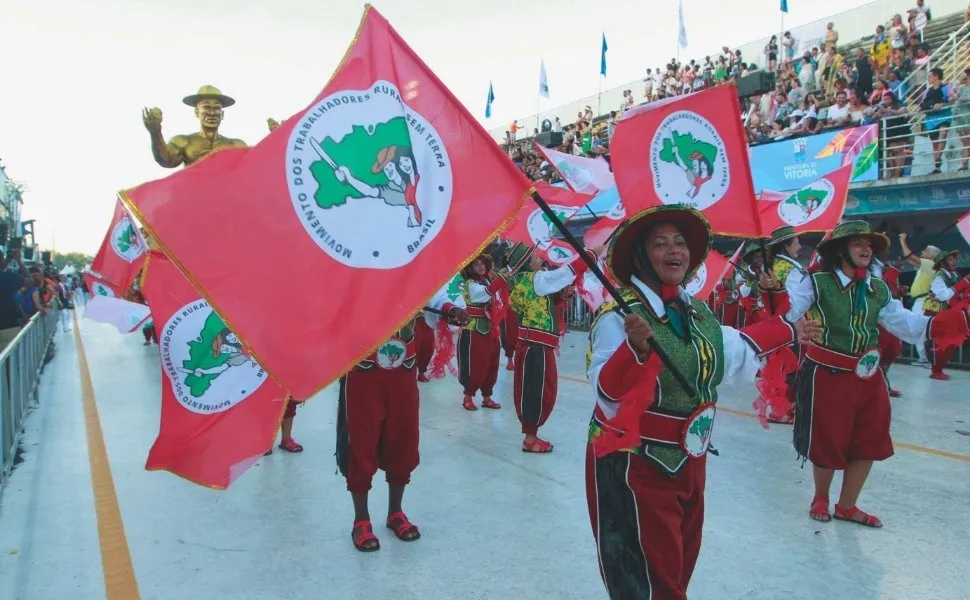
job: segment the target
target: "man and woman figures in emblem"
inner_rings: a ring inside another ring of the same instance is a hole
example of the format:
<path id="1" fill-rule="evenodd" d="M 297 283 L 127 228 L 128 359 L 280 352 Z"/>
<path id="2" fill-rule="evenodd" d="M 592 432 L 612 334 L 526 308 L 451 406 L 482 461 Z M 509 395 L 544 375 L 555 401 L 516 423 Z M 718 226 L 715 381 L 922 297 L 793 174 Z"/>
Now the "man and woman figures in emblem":
<path id="1" fill-rule="evenodd" d="M 355 177 L 347 167 L 336 165 L 328 160 L 334 168 L 334 176 L 339 182 L 350 186 L 366 198 L 382 199 L 388 206 L 405 206 L 408 210 L 408 227 L 420 227 L 423 223 L 423 216 L 417 201 L 417 188 L 420 177 L 416 169 L 414 156 L 412 150 L 405 146 L 392 145 L 384 148 L 379 151 L 371 170 L 373 174 L 383 173 L 389 182 L 385 185 L 372 186 Z M 353 197 L 347 196 L 347 202 L 353 201 Z M 322 148 L 318 148 L 318 152 L 322 153 Z M 313 141 L 315 148 L 319 145 Z"/>

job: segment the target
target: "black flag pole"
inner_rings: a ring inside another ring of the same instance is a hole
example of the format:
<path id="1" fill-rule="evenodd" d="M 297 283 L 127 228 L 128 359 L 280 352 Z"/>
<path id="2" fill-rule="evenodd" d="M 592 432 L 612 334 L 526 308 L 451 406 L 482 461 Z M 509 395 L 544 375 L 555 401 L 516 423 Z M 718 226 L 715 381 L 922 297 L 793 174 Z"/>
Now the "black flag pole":
<path id="1" fill-rule="evenodd" d="M 549 219 L 563 237 L 576 251 L 580 257 L 616 302 L 622 313 L 626 315 L 633 312 L 628 303 L 622 298 L 620 293 L 599 267 L 595 260 L 589 256 L 584 247 L 566 227 L 562 221 L 537 192 L 533 191 L 532 198 Z M 684 391 L 692 398 L 697 395 L 693 387 L 652 336 L 648 341 L 652 351 L 656 353 L 658 357 Z"/>
<path id="2" fill-rule="evenodd" d="M 947 227 L 935 233 L 925 245 L 931 245 L 935 242 L 945 233 L 957 226 L 957 225 L 962 218 L 962 216 L 947 226 Z M 910 253 L 902 257 L 899 261 L 906 261 L 909 257 L 917 255 L 916 253 L 911 251 Z"/>

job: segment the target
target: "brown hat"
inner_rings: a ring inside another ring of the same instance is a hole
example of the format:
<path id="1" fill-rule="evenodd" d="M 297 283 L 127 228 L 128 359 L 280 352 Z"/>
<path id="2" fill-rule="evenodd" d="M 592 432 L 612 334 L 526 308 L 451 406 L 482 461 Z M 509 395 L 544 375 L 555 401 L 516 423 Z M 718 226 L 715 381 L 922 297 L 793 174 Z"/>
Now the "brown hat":
<path id="1" fill-rule="evenodd" d="M 377 159 L 372 168 L 372 173 L 376 174 L 382 171 L 384 167 L 395 159 L 397 147 L 395 146 L 389 146 L 382 149 L 378 152 Z"/>

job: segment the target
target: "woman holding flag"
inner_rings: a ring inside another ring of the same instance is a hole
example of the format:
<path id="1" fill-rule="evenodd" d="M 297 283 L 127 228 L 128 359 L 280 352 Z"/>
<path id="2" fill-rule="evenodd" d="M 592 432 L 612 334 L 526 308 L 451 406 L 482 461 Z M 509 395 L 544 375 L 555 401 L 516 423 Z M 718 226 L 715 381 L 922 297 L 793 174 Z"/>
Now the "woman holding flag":
<path id="1" fill-rule="evenodd" d="M 700 550 L 704 510 L 706 461 L 716 410 L 718 385 L 726 378 L 743 377 L 753 381 L 765 355 L 796 340 L 796 329 L 802 337 L 813 335 L 817 329 L 807 322 L 797 327 L 777 316 L 741 331 L 720 325 L 705 303 L 688 295 L 683 287 L 710 252 L 712 233 L 706 217 L 691 207 L 670 205 L 645 209 L 621 225 L 611 241 L 605 261 L 632 313 L 622 316 L 613 300 L 602 305 L 591 329 L 588 374 L 597 404 L 590 424 L 587 458 L 587 497 L 602 577 L 612 599 L 643 598 L 683 600 Z M 685 391 L 650 346 L 653 340 L 696 387 L 696 393 Z M 765 273 L 760 284 L 769 289 L 778 284 Z"/>
<path id="2" fill-rule="evenodd" d="M 799 455 L 813 463 L 815 494 L 808 513 L 813 520 L 828 522 L 833 518 L 872 527 L 882 527 L 880 519 L 859 509 L 857 501 L 874 461 L 888 459 L 894 452 L 889 429 L 891 413 L 888 390 L 880 363 L 878 324 L 882 325 L 888 332 L 911 344 L 922 344 L 927 338 L 943 343 L 964 339 L 970 331 L 966 311 L 946 311 L 931 318 L 910 312 L 893 298 L 886 282 L 872 277 L 869 269 L 873 258 L 889 247 L 888 237 L 872 231 L 865 221 L 846 221 L 836 227 L 829 238 L 819 243 L 820 268 L 788 290 L 791 307 L 787 320 L 799 319 L 809 311 L 820 320 L 821 334 L 806 350 L 796 380 L 797 409 L 794 434 L 794 446 Z M 844 471 L 841 493 L 833 513 L 829 511 L 829 494 L 835 470 Z"/>
<path id="3" fill-rule="evenodd" d="M 959 256 L 958 250 L 940 252 L 934 260 L 935 278 L 931 281 L 929 296 L 924 303 L 924 311 L 927 316 L 932 316 L 948 310 L 961 310 L 966 308 L 970 302 L 970 279 L 960 277 L 956 270 Z M 935 344 L 932 340 L 927 343 L 927 351 L 932 367 L 930 378 L 945 381 L 951 378 L 943 372 L 943 368 L 958 348 L 958 345 L 943 345 Z"/>
<path id="4" fill-rule="evenodd" d="M 500 357 L 500 333 L 498 327 L 508 306 L 501 295 L 507 296 L 507 286 L 504 280 L 494 273 L 492 257 L 484 253 L 470 263 L 462 272 L 465 283 L 463 291 L 469 322 L 459 334 L 457 353 L 459 380 L 464 392 L 463 407 L 469 411 L 478 410 L 473 398 L 481 390 L 483 408 L 498 409 L 502 406 L 492 399 L 493 389 L 497 380 Z"/>

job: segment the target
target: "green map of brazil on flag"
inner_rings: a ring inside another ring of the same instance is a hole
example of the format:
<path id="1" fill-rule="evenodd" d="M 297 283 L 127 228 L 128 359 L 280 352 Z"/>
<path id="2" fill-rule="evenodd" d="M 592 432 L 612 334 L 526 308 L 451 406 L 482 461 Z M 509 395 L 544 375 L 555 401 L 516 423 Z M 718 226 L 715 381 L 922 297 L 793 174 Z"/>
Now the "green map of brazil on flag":
<path id="1" fill-rule="evenodd" d="M 192 167 L 121 193 L 122 199 L 172 262 L 223 320 L 259 364 L 298 399 L 306 399 L 374 351 L 492 239 L 508 227 L 527 198 L 530 184 L 494 141 L 376 10 L 367 6 L 353 46 L 321 94 L 254 147 L 221 150 Z"/>

